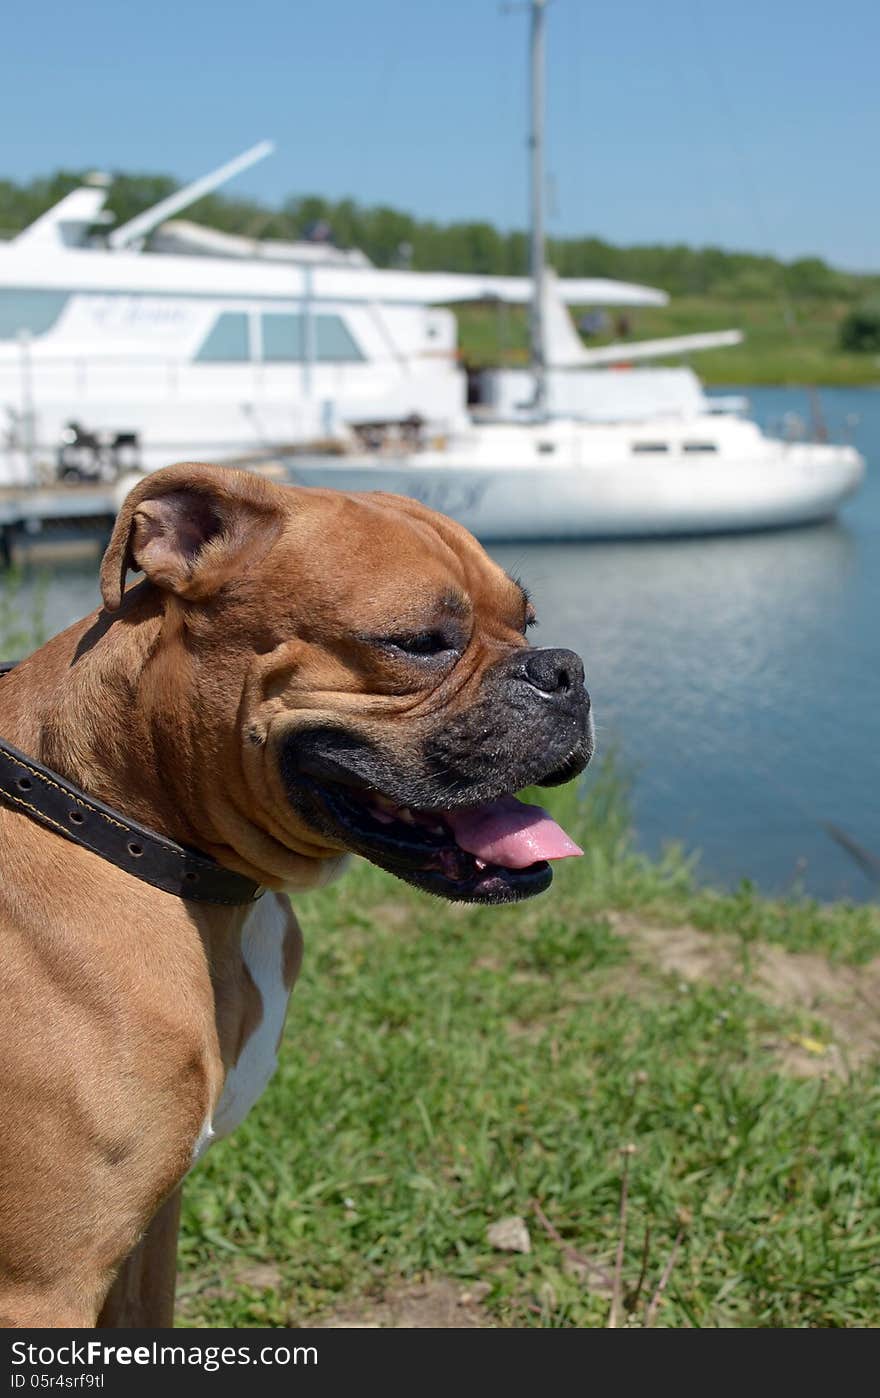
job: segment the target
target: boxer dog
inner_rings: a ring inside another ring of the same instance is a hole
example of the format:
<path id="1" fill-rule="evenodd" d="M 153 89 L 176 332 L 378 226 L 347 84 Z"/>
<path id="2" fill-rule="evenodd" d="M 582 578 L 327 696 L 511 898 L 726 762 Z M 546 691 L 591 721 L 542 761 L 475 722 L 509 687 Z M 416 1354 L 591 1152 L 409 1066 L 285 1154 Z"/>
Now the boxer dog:
<path id="1" fill-rule="evenodd" d="M 270 1077 L 302 949 L 288 893 L 325 884 L 355 852 L 418 888 L 451 900 L 500 904 L 531 896 L 551 882 L 549 860 L 580 852 L 547 815 L 512 796 L 527 784 L 557 785 L 580 773 L 592 754 L 592 730 L 581 662 L 571 651 L 530 647 L 526 632 L 535 615 L 526 595 L 462 527 L 407 498 L 276 486 L 252 474 L 188 463 L 150 474 L 125 499 L 101 568 L 103 608 L 55 637 L 0 680 L 0 738 L 110 808 L 254 881 L 265 892 L 253 902 L 201 903 L 161 890 L 30 818 L 25 801 L 0 801 L 2 1027 L 0 1031 L 0 1323 L 8 1327 L 166 1326 L 172 1324 L 180 1183 L 209 1143 L 237 1126 Z M 129 570 L 145 577 L 125 590 Z"/>

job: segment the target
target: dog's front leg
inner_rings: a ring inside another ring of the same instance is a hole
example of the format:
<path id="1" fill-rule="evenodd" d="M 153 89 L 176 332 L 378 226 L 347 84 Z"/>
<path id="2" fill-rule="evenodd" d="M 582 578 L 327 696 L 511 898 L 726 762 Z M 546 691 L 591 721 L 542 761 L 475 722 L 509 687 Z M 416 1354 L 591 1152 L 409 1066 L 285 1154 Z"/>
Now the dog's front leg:
<path id="1" fill-rule="evenodd" d="M 102 1306 L 97 1322 L 99 1328 L 171 1327 L 173 1323 L 177 1262 L 177 1248 L 182 1188 L 178 1187 L 159 1209 L 139 1243 L 122 1264 Z"/>

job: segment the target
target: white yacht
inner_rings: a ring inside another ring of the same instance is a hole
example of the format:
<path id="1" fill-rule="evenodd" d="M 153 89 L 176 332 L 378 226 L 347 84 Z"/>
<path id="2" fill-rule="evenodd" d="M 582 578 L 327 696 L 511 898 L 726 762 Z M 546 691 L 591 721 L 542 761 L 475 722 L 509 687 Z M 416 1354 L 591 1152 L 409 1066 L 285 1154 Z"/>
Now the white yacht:
<path id="1" fill-rule="evenodd" d="M 174 217 L 188 204 L 270 151 L 265 142 L 121 227 L 103 229 L 106 179 L 75 190 L 16 237 L 0 244 L 0 483 L 43 483 L 66 460 L 74 476 L 91 446 L 111 475 L 117 464 L 113 447 L 135 454 L 144 470 L 185 458 L 218 459 L 276 453 L 285 446 L 336 438 L 348 428 L 370 430 L 418 420 L 435 440 L 466 425 L 466 379 L 457 354 L 455 316 L 445 307 L 460 301 L 489 299 L 526 303 L 531 295 L 530 279 L 375 269 L 361 252 L 338 250 L 324 243 L 260 241 L 223 234 Z M 560 293 L 570 303 L 625 306 L 664 304 L 666 296 L 652 289 L 599 279 L 561 282 Z"/>

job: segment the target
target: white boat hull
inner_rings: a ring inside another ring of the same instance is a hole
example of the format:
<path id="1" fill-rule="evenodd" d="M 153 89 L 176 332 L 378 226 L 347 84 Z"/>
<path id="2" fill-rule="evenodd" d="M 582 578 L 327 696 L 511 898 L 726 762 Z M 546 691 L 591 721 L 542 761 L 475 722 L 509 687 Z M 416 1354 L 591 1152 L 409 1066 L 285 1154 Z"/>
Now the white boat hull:
<path id="1" fill-rule="evenodd" d="M 661 455 L 621 456 L 618 431 L 583 429 L 556 440 L 552 462 L 517 461 L 523 442 L 511 437 L 508 463 L 478 459 L 489 454 L 486 441 L 473 440 L 470 458 L 465 448 L 389 457 L 294 457 L 289 462 L 292 482 L 352 491 L 379 490 L 409 496 L 453 517 L 484 541 L 663 536 L 756 530 L 805 524 L 829 518 L 860 485 L 865 469 L 861 456 L 850 447 L 777 442 L 762 436 L 753 423 L 730 424 L 747 430 L 753 450 L 746 456 L 720 450 L 710 456 L 670 450 Z"/>

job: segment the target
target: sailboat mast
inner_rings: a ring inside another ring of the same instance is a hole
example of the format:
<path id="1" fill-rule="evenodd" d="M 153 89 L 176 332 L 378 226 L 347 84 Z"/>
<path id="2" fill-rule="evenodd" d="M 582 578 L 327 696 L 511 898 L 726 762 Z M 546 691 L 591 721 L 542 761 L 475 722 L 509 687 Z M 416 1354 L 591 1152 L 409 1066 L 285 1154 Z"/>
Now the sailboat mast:
<path id="1" fill-rule="evenodd" d="M 531 0 L 531 40 L 530 44 L 531 108 L 530 155 L 531 201 L 530 273 L 532 284 L 532 298 L 530 314 L 530 355 L 535 387 L 534 406 L 539 413 L 546 409 L 546 377 L 544 311 L 545 259 L 544 211 L 544 27 L 546 0 Z"/>

